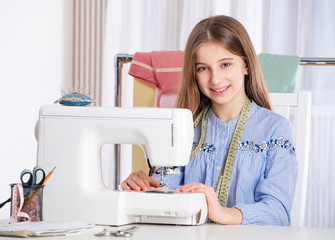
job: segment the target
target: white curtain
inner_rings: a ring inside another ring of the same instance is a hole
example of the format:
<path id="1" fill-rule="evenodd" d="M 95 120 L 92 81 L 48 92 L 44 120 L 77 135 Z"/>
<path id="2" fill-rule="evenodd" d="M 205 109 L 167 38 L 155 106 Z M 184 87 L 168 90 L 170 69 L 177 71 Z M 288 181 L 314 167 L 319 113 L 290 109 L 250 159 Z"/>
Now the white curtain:
<path id="1" fill-rule="evenodd" d="M 335 175 L 333 174 L 335 170 L 335 152 L 334 148 L 335 138 L 335 104 L 331 97 L 335 95 L 335 66 L 301 66 L 299 75 L 298 90 L 307 90 L 312 92 L 312 118 L 308 183 L 306 209 L 305 225 L 311 227 L 335 227 Z M 275 1 L 266 1 L 265 20 L 263 51 L 279 54 L 298 55 L 301 57 L 312 57 L 335 58 L 335 1 L 329 0 L 325 0 Z"/>
<path id="2" fill-rule="evenodd" d="M 298 55 L 302 57 L 335 57 L 335 1 L 329 0 L 186 0 L 121 0 L 109 0 L 107 10 L 103 87 L 103 106 L 114 106 L 114 58 L 117 53 L 124 53 L 133 54 L 138 51 L 183 50 L 189 33 L 196 23 L 200 20 L 211 15 L 224 14 L 237 18 L 247 29 L 254 45 L 257 53 L 264 52 L 277 54 Z M 323 66 L 301 66 L 299 75 L 298 90 L 307 90 L 312 92 L 313 101 L 311 142 L 306 214 L 305 225 L 311 227 L 335 227 L 335 175 L 330 173 L 335 172 L 335 151 L 333 147 L 335 136 L 335 104 L 331 97 L 335 95 L 335 80 L 331 77 L 335 75 L 335 67 Z M 123 100 L 124 106 L 131 106 L 132 84 L 131 78 L 127 79 L 127 65 L 123 70 L 123 76 L 128 85 L 124 86 Z"/>
<path id="3" fill-rule="evenodd" d="M 246 26 L 257 51 L 261 51 L 262 41 L 262 23 L 263 1 L 235 0 L 162 0 L 108 0 L 107 5 L 107 15 L 106 19 L 104 68 L 103 93 L 103 105 L 109 106 L 114 104 L 114 62 L 115 55 L 119 53 L 125 53 L 132 54 L 136 52 L 171 50 L 184 50 L 187 39 L 190 32 L 198 21 L 211 15 L 223 14 L 234 16 Z M 123 99 L 126 105 L 131 104 L 128 97 Z M 128 91 L 131 86 L 126 86 Z M 128 96 L 128 92 L 122 96 Z"/>
<path id="4" fill-rule="evenodd" d="M 335 104 L 334 100 L 335 92 L 335 66 L 329 67 L 320 66 L 322 67 L 306 68 L 302 75 L 301 88 L 311 90 L 313 94 L 312 124 L 311 159 L 309 177 L 308 197 L 307 201 L 308 213 L 306 223 L 311 226 L 323 227 L 335 227 L 335 150 L 334 146 L 335 140 Z M 305 27 L 309 30 L 305 40 L 309 40 L 306 51 L 310 56 L 335 57 L 335 1 L 328 0 L 320 1 L 315 0 L 312 4 L 312 17 L 314 21 L 310 25 Z"/>

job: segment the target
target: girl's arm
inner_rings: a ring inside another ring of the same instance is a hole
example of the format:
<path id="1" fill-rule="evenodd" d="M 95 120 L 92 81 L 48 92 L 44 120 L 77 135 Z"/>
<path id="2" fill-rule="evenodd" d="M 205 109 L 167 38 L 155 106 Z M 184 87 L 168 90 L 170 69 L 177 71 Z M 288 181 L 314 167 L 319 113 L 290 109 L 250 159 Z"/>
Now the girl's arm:
<path id="1" fill-rule="evenodd" d="M 294 145 L 293 130 L 289 120 L 285 119 L 277 124 L 276 128 L 272 131 L 271 139 L 280 139 L 282 136 L 285 140 L 284 144 L 277 142 L 277 147 L 267 149 L 265 169 L 256 186 L 254 192 L 254 203 L 235 203 L 234 207 L 240 209 L 243 215 L 243 220 L 242 224 L 273 225 L 290 225 L 290 213 L 293 202 L 298 172 L 298 165 L 295 153 L 291 148 L 291 144 Z"/>

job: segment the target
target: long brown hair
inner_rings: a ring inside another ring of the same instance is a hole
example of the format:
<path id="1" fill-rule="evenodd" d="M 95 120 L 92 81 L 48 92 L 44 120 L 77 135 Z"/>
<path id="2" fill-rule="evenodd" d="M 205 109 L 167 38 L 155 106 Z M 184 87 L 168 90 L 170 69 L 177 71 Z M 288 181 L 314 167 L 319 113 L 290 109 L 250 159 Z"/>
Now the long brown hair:
<path id="1" fill-rule="evenodd" d="M 270 110 L 272 109 L 268 93 L 261 69 L 260 65 L 253 46 L 249 36 L 242 24 L 232 17 L 224 16 L 215 16 L 204 19 L 195 26 L 190 35 L 187 42 L 184 54 L 182 76 L 181 84 L 176 102 L 176 107 L 181 108 L 186 108 L 191 110 L 194 118 L 200 113 L 202 109 L 210 103 L 210 99 L 205 96 L 200 90 L 195 77 L 196 71 L 195 67 L 196 53 L 201 44 L 208 42 L 214 42 L 220 44 L 234 54 L 243 58 L 248 69 L 248 74 L 245 78 L 245 90 L 248 97 L 259 105 Z"/>

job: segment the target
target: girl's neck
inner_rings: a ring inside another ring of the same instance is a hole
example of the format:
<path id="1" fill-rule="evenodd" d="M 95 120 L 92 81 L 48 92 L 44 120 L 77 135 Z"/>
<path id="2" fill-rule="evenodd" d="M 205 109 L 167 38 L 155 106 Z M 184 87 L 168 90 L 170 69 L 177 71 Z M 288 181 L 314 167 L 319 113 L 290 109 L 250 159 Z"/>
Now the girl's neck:
<path id="1" fill-rule="evenodd" d="M 247 94 L 243 94 L 243 96 L 237 97 L 232 99 L 229 103 L 223 104 L 218 104 L 212 103 L 212 109 L 217 118 L 221 120 L 221 121 L 228 122 L 240 115 L 241 111 L 245 101 L 246 95 Z"/>

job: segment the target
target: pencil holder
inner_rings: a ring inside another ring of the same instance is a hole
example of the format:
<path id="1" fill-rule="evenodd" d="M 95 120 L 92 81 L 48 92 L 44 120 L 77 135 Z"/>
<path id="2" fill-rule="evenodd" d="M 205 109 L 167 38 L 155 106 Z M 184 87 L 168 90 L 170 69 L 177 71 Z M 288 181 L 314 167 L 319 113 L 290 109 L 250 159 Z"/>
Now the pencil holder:
<path id="1" fill-rule="evenodd" d="M 11 222 L 19 222 L 30 221 L 35 222 L 42 221 L 42 214 L 43 192 L 44 186 L 40 186 L 32 188 L 24 187 L 20 184 L 10 184 L 11 188 L 11 206 L 10 210 Z"/>

